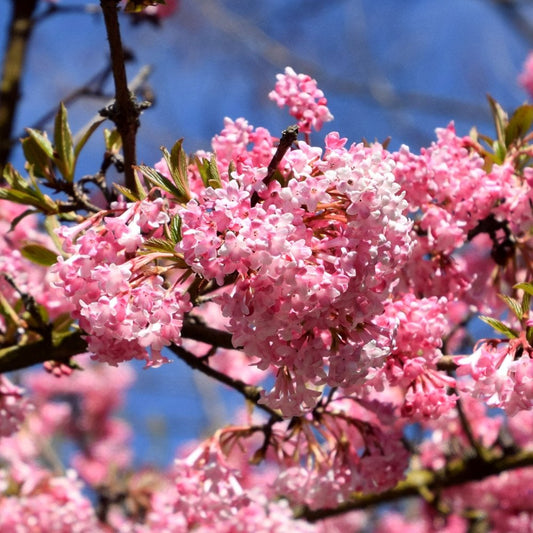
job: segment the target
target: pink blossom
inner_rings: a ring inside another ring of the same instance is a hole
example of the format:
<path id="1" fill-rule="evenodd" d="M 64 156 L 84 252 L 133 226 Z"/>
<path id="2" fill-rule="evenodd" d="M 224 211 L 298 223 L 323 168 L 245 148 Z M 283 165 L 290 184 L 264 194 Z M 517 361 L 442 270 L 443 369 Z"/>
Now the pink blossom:
<path id="1" fill-rule="evenodd" d="M 28 412 L 33 408 L 28 399 L 23 396 L 23 389 L 12 384 L 7 377 L 0 375 L 0 437 L 5 437 L 10 435 L 16 431 L 24 420 Z"/>
<path id="2" fill-rule="evenodd" d="M 511 416 L 521 410 L 531 410 L 533 406 L 533 360 L 531 356 L 531 347 L 522 334 L 519 338 L 506 341 L 492 340 L 480 342 L 472 355 L 457 358 L 456 362 L 459 366 L 457 372 L 458 376 L 469 376 L 473 379 L 461 382 L 461 388 L 476 397 L 484 399 L 490 406 L 503 408 Z"/>
<path id="3" fill-rule="evenodd" d="M 525 62 L 521 73 L 518 78 L 519 83 L 526 91 L 530 97 L 533 97 L 533 53 L 530 52 L 527 57 Z"/>
<path id="4" fill-rule="evenodd" d="M 275 89 L 269 93 L 269 98 L 276 102 L 280 108 L 286 105 L 289 107 L 289 113 L 298 120 L 298 126 L 301 132 L 308 134 L 314 129 L 319 132 L 324 123 L 334 119 L 327 107 L 327 101 L 322 91 L 318 89 L 316 81 L 309 76 L 304 74 L 298 74 L 290 67 L 285 67 L 285 74 L 278 74 Z"/>
<path id="5" fill-rule="evenodd" d="M 169 360 L 161 355 L 161 349 L 172 342 L 179 343 L 183 316 L 191 307 L 187 294 L 181 294 L 177 288 L 165 287 L 165 278 L 149 269 L 149 262 L 159 258 L 162 254 L 136 256 L 136 252 L 146 239 L 160 234 L 164 225 L 171 219 L 163 209 L 163 199 L 151 202 L 146 201 L 133 204 L 115 216 L 102 217 L 100 213 L 80 227 L 62 231 L 65 250 L 72 254 L 69 258 L 59 260 L 53 270 L 56 276 L 55 286 L 62 289 L 75 307 L 73 314 L 79 321 L 80 326 L 87 334 L 88 347 L 95 357 L 112 365 L 134 358 L 147 360 L 147 366 L 156 366 Z"/>

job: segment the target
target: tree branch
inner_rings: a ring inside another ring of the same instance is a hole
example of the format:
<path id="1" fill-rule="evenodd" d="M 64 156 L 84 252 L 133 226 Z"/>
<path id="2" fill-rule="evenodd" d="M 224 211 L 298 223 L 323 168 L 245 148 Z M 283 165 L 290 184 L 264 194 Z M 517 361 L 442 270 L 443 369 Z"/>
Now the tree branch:
<path id="1" fill-rule="evenodd" d="M 100 2 L 104 17 L 109 44 L 115 89 L 115 101 L 112 106 L 103 110 L 101 114 L 110 118 L 116 125 L 122 139 L 125 165 L 125 186 L 131 190 L 136 192 L 136 185 L 134 175 L 134 167 L 136 163 L 136 134 L 140 124 L 139 117 L 143 107 L 138 104 L 128 87 L 125 65 L 125 59 L 120 32 L 118 17 L 118 0 L 101 0 Z"/>
<path id="2" fill-rule="evenodd" d="M 0 349 L 0 374 L 12 371 L 19 370 L 48 361 L 66 362 L 72 357 L 87 352 L 87 342 L 82 338 L 83 332 L 76 330 L 51 343 L 42 340 L 28 344 L 11 346 Z M 235 349 L 231 342 L 231 334 L 193 321 L 184 323 L 182 330 L 182 337 L 209 344 L 218 348 Z"/>
<path id="3" fill-rule="evenodd" d="M 381 493 L 360 495 L 356 496 L 351 500 L 331 509 L 318 509 L 312 510 L 304 506 L 296 510 L 295 514 L 297 518 L 303 518 L 312 522 L 356 510 L 365 509 L 378 504 L 394 502 L 407 497 L 418 496 L 421 491 L 430 491 L 457 486 L 474 481 L 480 481 L 488 477 L 507 471 L 528 466 L 533 466 L 533 451 L 529 450 L 501 457 L 494 457 L 484 461 L 476 457 L 469 459 L 456 461 L 437 471 L 425 470 L 417 470 L 410 473 L 405 481 L 400 482 L 395 488 Z"/>
<path id="4" fill-rule="evenodd" d="M 20 86 L 27 50 L 33 27 L 32 16 L 35 10 L 38 0 L 12 0 L 13 11 L 9 27 L 3 66 L 0 83 L 0 177 L 4 166 L 8 162 L 12 146 L 12 133 L 18 104 L 21 94 Z"/>

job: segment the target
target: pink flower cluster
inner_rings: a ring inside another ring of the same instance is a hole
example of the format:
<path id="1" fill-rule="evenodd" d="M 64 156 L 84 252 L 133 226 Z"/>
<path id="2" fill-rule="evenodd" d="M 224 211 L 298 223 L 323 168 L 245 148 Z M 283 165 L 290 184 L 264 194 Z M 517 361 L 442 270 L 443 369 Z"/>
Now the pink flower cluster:
<path id="1" fill-rule="evenodd" d="M 0 438 L 8 436 L 17 431 L 27 414 L 32 409 L 32 405 L 27 399 L 23 397 L 23 389 L 11 383 L 7 377 L 0 375 Z"/>
<path id="2" fill-rule="evenodd" d="M 87 533 L 94 533 L 102 530 L 97 520 L 95 511 L 89 499 L 82 494 L 82 487 L 74 471 L 70 470 L 63 476 L 43 476 L 35 486 L 26 486 L 20 494 L 0 497 L 0 530 L 7 532 L 19 533 L 28 532 Z"/>
<path id="3" fill-rule="evenodd" d="M 533 97 L 533 52 L 530 52 L 523 66 L 523 69 L 518 79 L 519 84 L 524 88 L 530 97 Z"/>
<path id="4" fill-rule="evenodd" d="M 511 416 L 522 410 L 533 410 L 533 350 L 526 339 L 523 333 L 519 338 L 508 340 L 491 340 L 480 342 L 472 355 L 457 358 L 455 362 L 459 365 L 457 376 L 469 376 L 473 379 L 462 383 L 462 388 L 474 396 L 485 400 L 489 406 L 503 408 Z"/>
<path id="5" fill-rule="evenodd" d="M 372 317 L 380 313 L 390 287 L 410 253 L 410 222 L 405 215 L 406 204 L 393 175 L 394 162 L 379 145 L 344 147 L 346 141 L 331 133 L 326 139 L 326 153 L 302 143 L 285 156 L 282 170 L 287 177 L 286 186 L 274 181 L 267 190 L 260 189 L 263 201 L 252 207 L 250 197 L 264 176 L 264 169 L 244 166 L 242 174 L 235 172 L 220 189 L 207 188 L 201 197 L 192 200 L 180 211 L 183 237 L 176 249 L 196 273 L 221 285 L 228 275 L 239 274 L 231 291 L 222 293 L 217 300 L 228 319 L 235 346 L 243 346 L 247 354 L 259 358 L 259 369 L 277 368 L 276 386 L 266 401 L 289 415 L 314 406 L 320 385 L 345 386 L 361 383 L 370 367 L 382 364 L 387 351 L 387 340 L 371 322 Z"/>
<path id="6" fill-rule="evenodd" d="M 0 273 L 0 294 L 13 306 L 20 298 L 20 294 L 5 280 L 4 275 L 8 275 L 14 282 L 19 290 L 34 298 L 36 302 L 45 307 L 51 319 L 55 318 L 60 314 L 71 310 L 70 304 L 61 291 L 51 285 L 51 276 L 47 268 L 37 264 L 24 257 L 21 251 L 24 245 L 35 244 L 46 247 L 51 250 L 55 249 L 51 238 L 38 229 L 36 216 L 27 216 L 11 230 L 11 223 L 26 210 L 25 206 L 6 201 L 0 199 Z M 0 313 L 0 326 L 4 327 L 4 318 Z"/>
<path id="7" fill-rule="evenodd" d="M 322 127 L 324 123 L 333 120 L 333 116 L 327 107 L 327 100 L 324 96 L 324 94 L 317 86 L 316 80 L 305 74 L 298 74 L 290 67 L 286 67 L 284 74 L 278 74 L 275 89 L 269 93 L 269 98 L 274 101 L 281 107 L 288 106 L 290 114 L 297 119 L 299 129 L 302 133 L 309 134 L 312 129 L 319 131 Z"/>
<path id="8" fill-rule="evenodd" d="M 242 484 L 237 470 L 228 464 L 226 458 L 216 443 L 214 438 L 201 445 L 184 459 L 177 460 L 174 467 L 174 483 L 171 489 L 154 494 L 145 524 L 134 529 L 135 533 L 148 533 L 154 531 L 171 531 L 177 533 L 186 533 L 192 530 L 204 533 L 225 533 L 231 531 L 252 531 L 262 533 L 282 533 L 289 530 L 300 533 L 312 533 L 316 528 L 304 521 L 295 519 L 287 502 L 270 500 L 262 490 L 247 490 Z"/>
<path id="9" fill-rule="evenodd" d="M 376 319 L 377 324 L 393 332 L 394 344 L 385 366 L 378 375 L 392 386 L 399 386 L 402 390 L 403 404 L 401 408 L 402 416 L 413 418 L 437 418 L 455 405 L 456 394 L 448 394 L 449 388 L 455 386 L 455 380 L 437 370 L 436 364 L 441 357 L 442 339 L 449 329 L 446 316 L 447 302 L 445 298 L 437 299 L 437 297 L 418 299 L 413 294 L 406 294 L 402 299 L 386 303 L 384 314 Z M 379 387 L 377 378 L 375 386 Z"/>
<path id="10" fill-rule="evenodd" d="M 56 276 L 55 287 L 62 289 L 75 307 L 73 315 L 87 334 L 88 348 L 95 358 L 113 365 L 135 358 L 146 360 L 148 366 L 157 365 L 168 360 L 161 355 L 161 349 L 172 342 L 179 343 L 183 316 L 191 307 L 188 296 L 175 287 L 165 287 L 165 280 L 156 268 L 152 268 L 150 262 L 165 256 L 159 253 L 136 255 L 137 251 L 148 238 L 162 235 L 163 227 L 170 220 L 169 215 L 163 208 L 163 198 L 152 201 L 145 201 L 127 206 L 117 207 L 115 216 L 103 216 L 99 214 L 72 228 L 62 227 L 60 231 L 65 252 L 72 255 L 66 259 L 60 258 L 53 270 Z M 151 355 L 146 351 L 151 348 Z"/>
<path id="11" fill-rule="evenodd" d="M 134 380 L 133 370 L 125 364 L 118 368 L 96 364 L 82 358 L 79 362 L 84 365 L 84 371 L 74 371 L 72 375 L 59 379 L 51 374 L 35 373 L 28 376 L 25 382 L 32 393 L 32 397 L 41 418 L 37 421 L 31 421 L 33 425 L 40 423 L 44 426 L 38 430 L 42 434 L 56 433 L 72 440 L 77 449 L 72 458 L 71 463 L 83 480 L 92 486 L 104 484 L 112 473 L 130 467 L 132 455 L 128 445 L 131 438 L 131 431 L 128 425 L 113 414 L 122 406 L 126 389 L 130 387 Z"/>

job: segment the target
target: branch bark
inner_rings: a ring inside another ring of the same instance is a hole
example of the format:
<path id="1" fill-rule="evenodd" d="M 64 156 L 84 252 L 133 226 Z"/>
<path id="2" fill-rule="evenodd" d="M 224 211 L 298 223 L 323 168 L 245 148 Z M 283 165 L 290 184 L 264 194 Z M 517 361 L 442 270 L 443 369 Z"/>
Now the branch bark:
<path id="1" fill-rule="evenodd" d="M 28 46 L 31 36 L 34 22 L 32 17 L 36 7 L 38 0 L 12 0 L 12 15 L 9 27 L 0 84 L 0 177 L 5 164 L 8 162 L 12 146 L 12 135 L 16 113 L 21 94 L 21 82 Z"/>
<path id="2" fill-rule="evenodd" d="M 134 167 L 136 163 L 136 135 L 140 123 L 139 118 L 142 108 L 137 104 L 135 96 L 129 91 L 125 66 L 125 56 L 122 44 L 118 15 L 118 0 L 101 0 L 100 2 L 103 13 L 109 43 L 115 90 L 115 101 L 111 108 L 107 108 L 102 114 L 109 117 L 116 125 L 122 139 L 125 169 L 125 186 L 136 192 L 136 185 L 134 175 Z"/>
<path id="3" fill-rule="evenodd" d="M 350 501 L 331 509 L 318 509 L 312 510 L 306 507 L 299 508 L 295 514 L 297 518 L 303 518 L 312 522 L 356 510 L 365 509 L 381 503 L 391 503 L 407 497 L 419 496 L 422 491 L 435 491 L 460 485 L 474 481 L 480 481 L 491 476 L 496 475 L 506 471 L 533 465 L 533 451 L 529 450 L 499 457 L 493 457 L 487 460 L 480 460 L 477 456 L 471 459 L 461 460 L 451 463 L 442 469 L 435 471 L 422 469 L 411 472 L 405 481 L 401 482 L 393 489 L 381 493 L 356 496 Z"/>

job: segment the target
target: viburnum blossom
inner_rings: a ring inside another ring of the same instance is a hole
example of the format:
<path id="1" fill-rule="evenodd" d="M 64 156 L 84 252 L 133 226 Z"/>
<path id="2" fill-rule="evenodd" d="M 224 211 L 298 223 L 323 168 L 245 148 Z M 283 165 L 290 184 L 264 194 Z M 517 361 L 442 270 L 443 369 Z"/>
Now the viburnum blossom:
<path id="1" fill-rule="evenodd" d="M 222 293 L 218 298 L 236 346 L 243 346 L 247 354 L 259 358 L 258 366 L 263 370 L 271 366 L 279 368 L 276 385 L 266 401 L 288 415 L 313 406 L 319 394 L 315 387 L 326 383 L 336 387 L 361 383 L 370 366 L 383 364 L 387 340 L 371 322 L 372 317 L 380 313 L 389 287 L 410 254 L 410 223 L 404 213 L 407 206 L 392 173 L 394 162 L 379 145 L 343 147 L 346 141 L 331 133 L 326 139 L 326 153 L 301 143 L 284 158 L 284 170 L 288 180 L 285 186 L 275 182 L 261 194 L 263 202 L 251 206 L 251 190 L 259 180 L 254 177 L 255 170 L 251 168 L 240 175 L 236 171 L 220 189 L 207 188 L 201 197 L 190 201 L 180 212 L 182 223 L 182 238 L 176 249 L 195 272 L 222 285 L 226 276 L 239 275 L 231 291 Z"/>
<path id="2" fill-rule="evenodd" d="M 57 277 L 55 286 L 62 289 L 75 307 L 73 316 L 79 320 L 80 327 L 86 332 L 89 351 L 94 354 L 94 358 L 116 365 L 120 362 L 136 358 L 146 360 L 148 366 L 157 365 L 168 360 L 161 355 L 161 349 L 172 342 L 179 343 L 183 316 L 191 307 L 188 296 L 175 287 L 166 287 L 164 278 L 147 265 L 162 255 L 157 253 L 150 255 L 136 256 L 135 251 L 150 237 L 161 235 L 163 226 L 171 219 L 163 209 L 163 198 L 116 208 L 116 216 L 103 217 L 101 213 L 78 226 L 71 228 L 62 227 L 60 232 L 65 252 L 71 254 L 67 259 L 60 258 L 53 270 Z M 151 355 L 146 351 L 151 348 Z"/>
<path id="3" fill-rule="evenodd" d="M 527 57 L 525 62 L 523 66 L 523 69 L 519 76 L 518 81 L 521 86 L 526 90 L 529 96 L 533 98 L 533 52 L 530 52 Z"/>
<path id="4" fill-rule="evenodd" d="M 170 531 L 178 533 L 191 531 L 208 532 L 250 531 L 280 533 L 291 531 L 311 533 L 316 529 L 304 521 L 294 519 L 290 508 L 285 501 L 271 501 L 259 490 L 246 490 L 241 484 L 238 471 L 227 464 L 227 460 L 217 445 L 216 436 L 191 452 L 187 458 L 176 460 L 173 470 L 174 481 L 173 486 L 154 495 L 145 525 L 132 529 L 137 533 L 147 533 L 151 531 Z"/>
<path id="5" fill-rule="evenodd" d="M 412 294 L 407 294 L 400 300 L 388 302 L 385 307 L 385 313 L 375 320 L 382 327 L 394 331 L 394 342 L 392 351 L 380 375 L 389 385 L 401 387 L 405 395 L 401 415 L 414 418 L 425 417 L 437 418 L 455 405 L 456 395 L 448 393 L 449 388 L 453 388 L 456 382 L 452 377 L 444 375 L 437 370 L 437 363 L 442 356 L 441 348 L 442 340 L 449 328 L 448 322 L 445 316 L 447 308 L 447 299 L 430 298 L 418 299 Z"/>
<path id="6" fill-rule="evenodd" d="M 16 431 L 24 420 L 27 413 L 32 410 L 32 405 L 23 395 L 23 389 L 14 385 L 4 376 L 0 376 L 0 438 L 8 436 Z"/>
<path id="7" fill-rule="evenodd" d="M 70 470 L 63 476 L 51 476 L 41 479 L 39 484 L 26 492 L 0 497 L 0 529 L 7 532 L 20 533 L 30 532 L 43 533 L 47 532 L 68 533 L 94 533 L 102 530 L 98 522 L 95 511 L 89 499 L 82 494 L 82 485 L 77 479 L 74 471 Z"/>
<path id="8" fill-rule="evenodd" d="M 269 93 L 269 98 L 276 102 L 279 107 L 288 106 L 290 114 L 298 120 L 298 125 L 299 129 L 302 133 L 309 134 L 312 129 L 319 131 L 322 127 L 324 123 L 334 119 L 327 107 L 327 100 L 324 96 L 324 94 L 317 86 L 316 80 L 305 74 L 298 74 L 290 67 L 286 67 L 284 74 L 278 74 L 275 89 Z"/>
<path id="9" fill-rule="evenodd" d="M 532 349 L 523 333 L 519 338 L 508 340 L 489 340 L 481 341 L 474 352 L 468 356 L 458 357 L 455 362 L 459 365 L 457 372 L 458 376 L 470 375 L 472 379 L 461 383 L 462 388 L 476 397 L 484 399 L 489 406 L 503 408 L 511 416 L 521 410 L 533 410 L 533 366 Z"/>
<path id="10" fill-rule="evenodd" d="M 12 222 L 26 210 L 25 206 L 6 201 L 0 199 L 0 294 L 12 305 L 21 298 L 19 291 L 32 297 L 39 304 L 45 307 L 51 319 L 55 318 L 60 314 L 71 310 L 70 304 L 61 291 L 51 285 L 51 276 L 48 269 L 24 257 L 22 249 L 27 245 L 40 245 L 53 251 L 55 248 L 51 238 L 39 230 L 36 216 L 25 216 L 22 222 L 11 228 Z M 16 288 L 6 281 L 6 275 L 15 283 Z M 0 314 L 0 326 L 4 321 L 4 317 Z"/>
<path id="11" fill-rule="evenodd" d="M 131 439 L 131 430 L 127 424 L 113 415 L 122 405 L 126 389 L 131 386 L 134 378 L 132 369 L 124 365 L 119 368 L 112 368 L 106 365 L 98 365 L 82 358 L 78 361 L 85 366 L 83 371 L 76 371 L 70 376 L 59 379 L 52 375 L 40 373 L 30 374 L 25 382 L 32 394 L 37 409 L 44 414 L 39 418 L 47 425 L 53 426 L 55 432 L 71 439 L 80 449 L 72 456 L 72 465 L 86 483 L 96 486 L 104 482 L 111 472 L 129 467 L 132 459 L 128 444 Z M 65 413 L 59 418 L 55 410 L 56 420 L 49 420 L 46 415 L 51 406 L 64 406 L 70 416 Z M 47 431 L 44 426 L 41 431 Z"/>

